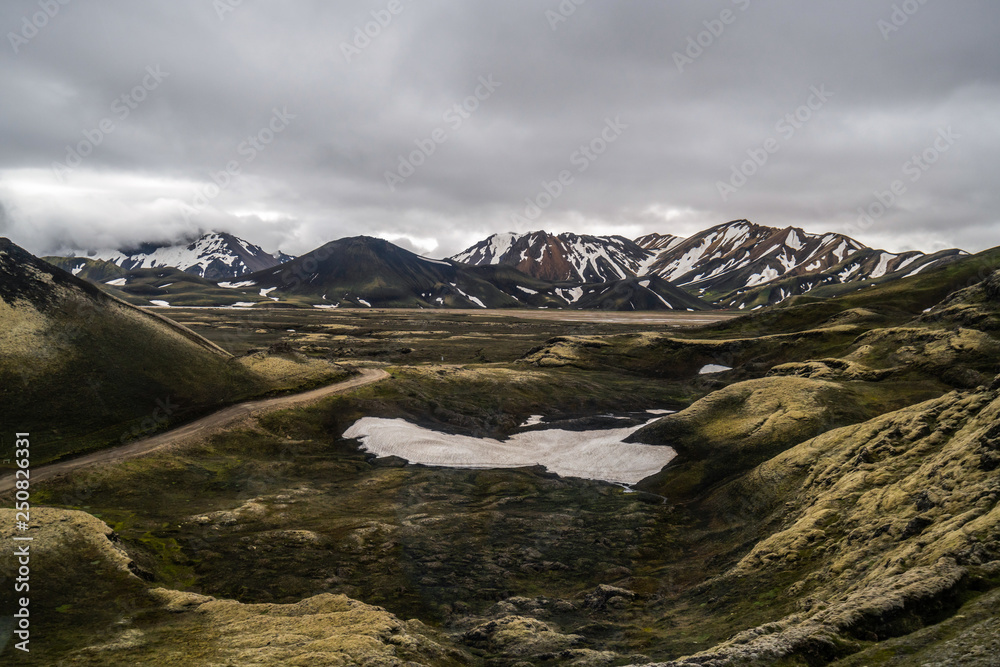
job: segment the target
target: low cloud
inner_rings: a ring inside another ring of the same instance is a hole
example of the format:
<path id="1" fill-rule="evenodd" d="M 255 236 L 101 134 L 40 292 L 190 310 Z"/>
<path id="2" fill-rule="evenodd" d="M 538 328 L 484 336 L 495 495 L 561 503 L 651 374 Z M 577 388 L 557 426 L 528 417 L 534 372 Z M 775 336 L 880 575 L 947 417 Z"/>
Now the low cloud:
<path id="1" fill-rule="evenodd" d="M 315 0 L 283 6 L 230 2 L 221 17 L 209 2 L 178 0 L 169 4 L 69 3 L 26 43 L 1 51 L 0 197 L 8 207 L 3 232 L 33 252 L 167 240 L 210 229 L 232 232 L 270 249 L 299 254 L 338 237 L 361 234 L 391 238 L 415 251 L 446 257 L 493 232 L 540 230 L 636 235 L 653 231 L 683 235 L 738 217 L 773 226 L 796 225 L 815 232 L 855 230 L 859 241 L 893 250 L 942 244 L 976 250 L 997 245 L 1000 234 L 997 156 L 1000 152 L 1000 44 L 993 35 L 1000 8 L 994 3 L 927 4 L 884 37 L 894 3 L 847 0 L 840 3 L 756 2 L 585 3 L 552 26 L 558 2 L 409 3 L 347 60 L 338 45 L 353 42 L 383 5 L 345 7 Z M 900 176 L 904 164 L 948 125 L 961 136 L 875 223 L 859 229 L 857 212 Z M 617 116 L 629 127 L 537 216 L 529 205 L 562 170 L 575 168 L 571 157 Z M 37 3 L 19 0 L 0 6 L 0 27 L 16 32 Z M 387 188 L 386 173 L 399 173 L 401 155 L 409 159 L 422 143 L 421 163 Z M 734 167 L 754 172 L 723 199 L 717 183 L 731 181 Z M 277 108 L 293 115 L 278 133 L 267 130 Z M 675 53 L 698 55 L 678 69 Z"/>

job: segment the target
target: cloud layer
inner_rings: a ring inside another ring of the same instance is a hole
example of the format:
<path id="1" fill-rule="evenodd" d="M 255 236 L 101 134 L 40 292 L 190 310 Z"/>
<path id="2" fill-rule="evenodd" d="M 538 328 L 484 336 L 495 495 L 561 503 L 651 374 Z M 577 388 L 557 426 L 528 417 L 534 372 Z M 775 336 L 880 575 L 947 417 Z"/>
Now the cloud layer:
<path id="1" fill-rule="evenodd" d="M 230 231 L 273 250 L 301 253 L 331 239 L 359 234 L 378 235 L 425 254 L 447 256 L 496 231 L 539 229 L 633 235 L 654 231 L 684 235 L 726 220 L 745 217 L 761 224 L 850 233 L 864 243 L 893 250 L 959 247 L 974 251 L 1000 244 L 1000 189 L 996 188 L 1000 150 L 1000 5 L 985 0 L 956 3 L 854 0 L 831 3 L 741 0 L 686 2 L 550 0 L 495 3 L 389 0 L 354 3 L 178 0 L 150 3 L 9 1 L 0 6 L 0 90 L 0 232 L 36 253 L 174 239 L 212 229 Z"/>

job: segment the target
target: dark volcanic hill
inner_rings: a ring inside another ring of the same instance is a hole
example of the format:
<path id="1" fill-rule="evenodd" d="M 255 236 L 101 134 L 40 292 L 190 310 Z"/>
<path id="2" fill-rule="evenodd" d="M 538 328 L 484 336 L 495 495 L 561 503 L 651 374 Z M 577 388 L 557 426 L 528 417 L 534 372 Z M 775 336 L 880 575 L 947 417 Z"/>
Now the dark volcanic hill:
<path id="1" fill-rule="evenodd" d="M 360 236 L 334 241 L 283 265 L 245 276 L 240 284 L 250 284 L 271 298 L 306 297 L 331 306 L 412 307 L 516 307 L 519 302 L 463 266 L 452 262 L 422 257 L 381 239 Z"/>
<path id="2" fill-rule="evenodd" d="M 582 309 L 622 310 L 706 310 L 706 303 L 658 276 L 634 277 L 606 283 L 587 284 L 579 287 L 584 293 L 574 305 Z"/>

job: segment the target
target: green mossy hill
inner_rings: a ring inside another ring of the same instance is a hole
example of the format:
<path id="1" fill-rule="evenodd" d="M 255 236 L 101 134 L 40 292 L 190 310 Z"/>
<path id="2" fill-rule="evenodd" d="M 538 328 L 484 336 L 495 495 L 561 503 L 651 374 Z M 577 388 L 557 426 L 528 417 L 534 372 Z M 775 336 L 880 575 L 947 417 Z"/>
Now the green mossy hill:
<path id="1" fill-rule="evenodd" d="M 293 604 L 247 604 L 164 588 L 148 588 L 142 577 L 148 577 L 116 543 L 118 538 L 104 522 L 84 512 L 35 507 L 32 512 L 30 619 L 32 636 L 29 653 L 17 652 L 12 643 L 0 650 L 5 657 L 25 665 L 182 665 L 203 664 L 348 666 L 352 665 L 427 666 L 468 664 L 467 656 L 418 621 L 402 621 L 385 610 L 340 595 L 320 594 Z M 15 511 L 0 509 L 0 575 L 14 578 Z M 9 617 L 16 611 L 10 596 L 4 596 L 2 614 Z"/>
<path id="2" fill-rule="evenodd" d="M 665 417 L 633 434 L 629 441 L 673 447 L 679 453 L 676 462 L 654 477 L 643 481 L 638 487 L 662 495 L 672 500 L 682 500 L 734 474 L 743 472 L 793 446 L 834 427 L 861 421 L 878 413 L 878 405 L 867 396 L 872 390 L 862 384 L 844 385 L 833 382 L 795 377 L 771 377 L 736 383 L 711 393 L 680 412 Z"/>
<path id="3" fill-rule="evenodd" d="M 1000 377 L 988 388 L 952 393 L 854 425 L 836 429 L 794 447 L 698 500 L 696 510 L 735 517 L 745 525 L 772 526 L 729 570 L 699 587 L 707 595 L 727 596 L 752 581 L 758 590 L 779 586 L 776 597 L 794 603 L 789 612 L 690 658 L 657 664 L 675 666 L 708 665 L 826 664 L 863 649 L 867 661 L 845 660 L 845 664 L 927 664 L 924 654 L 945 657 L 943 664 L 993 665 L 994 654 L 958 662 L 970 640 L 964 629 L 975 624 L 986 633 L 978 642 L 997 642 L 997 634 L 981 623 L 983 606 L 996 608 L 996 596 L 980 597 L 1000 584 L 1000 480 Z M 901 639 L 880 652 L 876 643 L 932 626 L 948 618 L 952 632 L 925 630 L 913 644 Z"/>
<path id="4" fill-rule="evenodd" d="M 674 379 L 694 379 L 702 367 L 708 364 L 716 364 L 738 369 L 737 373 L 762 376 L 772 365 L 844 353 L 864 328 L 851 323 L 789 334 L 776 334 L 753 337 L 724 339 L 684 338 L 673 334 L 644 332 L 606 336 L 561 336 L 553 338 L 526 353 L 518 362 L 541 367 L 572 367 L 588 370 L 623 370 L 641 375 Z"/>
<path id="5" fill-rule="evenodd" d="M 38 259 L 6 240 L 0 240 L 0 421 L 14 431 L 32 433 L 32 464 L 37 465 L 55 458 L 134 439 L 213 408 L 270 389 L 270 380 L 245 368 L 222 349 L 187 328 L 153 313 L 142 311 L 102 292 L 95 286 Z"/>
<path id="6" fill-rule="evenodd" d="M 919 317 L 918 322 L 930 325 L 942 325 L 974 328 L 982 331 L 995 332 L 1000 330 L 1000 271 L 996 271 L 981 282 L 961 290 L 957 291 Z"/>

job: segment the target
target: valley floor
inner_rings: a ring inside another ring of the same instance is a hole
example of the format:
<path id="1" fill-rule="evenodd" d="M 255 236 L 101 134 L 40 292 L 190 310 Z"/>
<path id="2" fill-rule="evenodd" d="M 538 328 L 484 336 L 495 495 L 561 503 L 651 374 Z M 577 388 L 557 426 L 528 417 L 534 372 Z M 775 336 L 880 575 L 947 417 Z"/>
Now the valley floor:
<path id="1" fill-rule="evenodd" d="M 78 469 L 33 485 L 32 653 L 20 656 L 9 643 L 0 655 L 19 664 L 113 665 L 802 665 L 991 664 L 1000 577 L 1000 433 L 1000 381 L 994 381 L 1000 350 L 991 314 L 972 328 L 944 310 L 916 315 L 859 308 L 819 315 L 769 315 L 688 329 L 704 312 L 679 317 L 527 318 L 506 313 L 171 309 L 165 313 L 252 365 L 326 360 L 361 367 L 364 379 L 391 378 L 300 402 L 288 399 L 182 443 Z M 676 410 L 630 436 L 630 441 L 675 448 L 678 460 L 631 492 L 610 483 L 555 475 L 540 467 L 461 469 L 412 465 L 394 456 L 374 457 L 342 434 L 361 418 L 400 419 L 438 432 L 503 440 L 533 415 L 580 429 L 607 428 L 600 414 Z M 1 510 L 0 563 L 11 563 L 15 513 Z M 732 369 L 699 376 L 706 364 Z"/>

